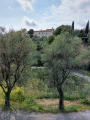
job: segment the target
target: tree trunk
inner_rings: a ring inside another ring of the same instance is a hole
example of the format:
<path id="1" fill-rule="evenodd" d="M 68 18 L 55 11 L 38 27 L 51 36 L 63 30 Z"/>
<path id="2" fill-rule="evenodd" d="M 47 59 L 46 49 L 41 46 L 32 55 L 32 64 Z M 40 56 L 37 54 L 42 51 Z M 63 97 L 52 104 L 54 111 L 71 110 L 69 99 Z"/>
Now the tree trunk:
<path id="1" fill-rule="evenodd" d="M 6 92 L 5 95 L 5 105 L 4 106 L 8 108 L 10 107 L 10 92 Z"/>
<path id="2" fill-rule="evenodd" d="M 64 97 L 62 88 L 60 88 L 59 91 L 59 109 L 62 111 L 64 111 Z"/>

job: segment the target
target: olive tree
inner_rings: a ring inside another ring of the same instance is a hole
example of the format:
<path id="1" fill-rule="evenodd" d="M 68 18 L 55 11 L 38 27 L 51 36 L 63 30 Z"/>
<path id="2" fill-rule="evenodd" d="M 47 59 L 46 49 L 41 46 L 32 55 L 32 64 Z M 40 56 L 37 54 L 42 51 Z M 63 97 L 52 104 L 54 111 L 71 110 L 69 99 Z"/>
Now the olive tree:
<path id="1" fill-rule="evenodd" d="M 22 29 L 24 30 L 21 30 L 16 32 L 13 30 L 9 31 L 9 32 L 4 34 L 0 34 L 0 85 L 3 90 L 3 91 L 5 95 L 5 107 L 10 107 L 10 94 L 17 81 L 19 81 L 19 80 L 21 76 L 21 75 L 27 67 L 28 66 L 29 66 L 31 62 L 32 64 L 32 57 L 34 49 L 34 45 L 32 41 L 26 31 L 26 30 Z"/>
<path id="2" fill-rule="evenodd" d="M 50 81 L 54 84 L 55 88 L 56 87 L 59 94 L 59 109 L 63 111 L 64 109 L 64 99 L 63 86 L 68 77 L 69 77 L 70 73 L 72 73 L 74 69 L 76 69 L 79 64 L 80 58 L 78 57 L 80 53 L 80 49 L 79 49 L 81 44 L 81 40 L 77 37 L 72 36 L 68 33 L 62 33 L 62 34 L 57 36 L 51 45 L 50 45 L 46 48 L 44 57 L 43 58 L 45 62 L 47 67 L 48 67 L 51 72 L 51 75 L 52 77 Z"/>

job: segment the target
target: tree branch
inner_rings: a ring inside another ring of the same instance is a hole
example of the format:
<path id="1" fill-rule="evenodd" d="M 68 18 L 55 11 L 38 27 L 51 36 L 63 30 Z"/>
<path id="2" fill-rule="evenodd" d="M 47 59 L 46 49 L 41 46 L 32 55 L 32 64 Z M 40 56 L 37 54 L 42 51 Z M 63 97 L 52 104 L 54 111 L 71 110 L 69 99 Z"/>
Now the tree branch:
<path id="1" fill-rule="evenodd" d="M 2 84 L 0 84 L 1 88 L 2 88 L 4 93 L 6 93 L 6 92 Z"/>

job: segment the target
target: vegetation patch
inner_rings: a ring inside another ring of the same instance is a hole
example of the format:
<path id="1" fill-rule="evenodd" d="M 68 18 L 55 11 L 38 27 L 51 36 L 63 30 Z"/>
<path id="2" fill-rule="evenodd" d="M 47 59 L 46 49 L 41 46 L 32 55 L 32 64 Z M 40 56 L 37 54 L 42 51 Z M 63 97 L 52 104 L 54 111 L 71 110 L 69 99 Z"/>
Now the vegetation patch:
<path id="1" fill-rule="evenodd" d="M 82 101 L 82 103 L 86 105 L 90 105 L 90 100 L 85 99 L 85 100 Z"/>
<path id="2" fill-rule="evenodd" d="M 89 77 L 90 77 L 90 72 L 89 71 L 85 71 L 85 75 Z"/>
<path id="3" fill-rule="evenodd" d="M 10 100 L 14 102 L 18 102 L 16 101 L 20 102 L 23 102 L 25 100 L 25 96 L 23 92 L 22 88 L 17 88 L 16 90 L 12 91 L 11 95 L 10 96 Z"/>
<path id="4" fill-rule="evenodd" d="M 59 98 L 59 94 L 55 93 L 57 94 L 49 93 L 45 93 L 47 94 L 44 94 L 37 96 L 37 99 L 44 99 L 42 98 L 50 99 L 50 98 L 54 99 Z"/>
<path id="5" fill-rule="evenodd" d="M 65 112 L 78 112 L 78 106 L 72 105 L 74 106 L 70 106 L 65 108 Z"/>
<path id="6" fill-rule="evenodd" d="M 80 99 L 78 98 L 80 97 L 76 96 L 64 95 L 64 99 L 66 100 L 73 101 Z"/>

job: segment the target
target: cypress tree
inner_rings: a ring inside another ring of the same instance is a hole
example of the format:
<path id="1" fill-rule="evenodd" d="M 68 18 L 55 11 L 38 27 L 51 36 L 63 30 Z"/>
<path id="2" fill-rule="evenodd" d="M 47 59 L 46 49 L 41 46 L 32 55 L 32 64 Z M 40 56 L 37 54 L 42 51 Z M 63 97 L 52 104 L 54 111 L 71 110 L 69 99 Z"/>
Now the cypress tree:
<path id="1" fill-rule="evenodd" d="M 72 23 L 72 30 L 74 30 L 74 20 Z"/>
<path id="2" fill-rule="evenodd" d="M 85 33 L 88 34 L 89 30 L 89 21 L 88 21 L 86 26 Z"/>

